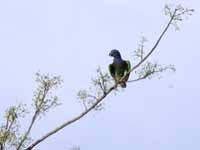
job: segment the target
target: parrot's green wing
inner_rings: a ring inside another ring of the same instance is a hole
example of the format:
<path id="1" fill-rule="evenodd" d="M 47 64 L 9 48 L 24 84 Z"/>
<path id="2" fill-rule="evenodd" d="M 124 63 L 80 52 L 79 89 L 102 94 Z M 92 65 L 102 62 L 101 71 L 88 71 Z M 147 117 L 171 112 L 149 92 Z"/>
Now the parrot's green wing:
<path id="1" fill-rule="evenodd" d="M 128 73 L 131 69 L 131 65 L 130 61 L 126 60 L 128 61 L 125 61 L 127 65 L 127 71 Z"/>
<path id="2" fill-rule="evenodd" d="M 115 78 L 115 69 L 113 65 L 114 64 L 110 64 L 108 68 L 110 73 L 113 78 Z"/>
<path id="3" fill-rule="evenodd" d="M 125 80 L 125 81 L 129 81 L 128 80 L 130 73 L 131 69 L 131 65 L 130 61 L 126 60 L 125 62 L 127 67 L 126 68 L 125 77 L 126 75 Z"/>

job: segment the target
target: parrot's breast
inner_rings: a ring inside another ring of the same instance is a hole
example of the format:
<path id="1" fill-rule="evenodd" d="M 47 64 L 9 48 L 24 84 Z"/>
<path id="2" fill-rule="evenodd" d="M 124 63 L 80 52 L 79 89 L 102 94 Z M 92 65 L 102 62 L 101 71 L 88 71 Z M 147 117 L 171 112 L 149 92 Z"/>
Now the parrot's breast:
<path id="1" fill-rule="evenodd" d="M 122 63 L 115 63 L 113 64 L 115 69 L 115 76 L 117 80 L 118 80 L 124 76 L 126 70 L 126 66 L 124 62 L 120 62 Z"/>

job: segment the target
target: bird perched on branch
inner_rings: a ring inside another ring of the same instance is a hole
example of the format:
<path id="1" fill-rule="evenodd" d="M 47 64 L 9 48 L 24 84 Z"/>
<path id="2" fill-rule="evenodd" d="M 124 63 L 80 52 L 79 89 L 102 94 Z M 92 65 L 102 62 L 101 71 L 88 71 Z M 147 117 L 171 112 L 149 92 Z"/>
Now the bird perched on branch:
<path id="1" fill-rule="evenodd" d="M 110 56 L 114 58 L 113 61 L 113 63 L 109 65 L 109 71 L 111 75 L 117 84 L 119 81 L 121 82 L 119 83 L 122 88 L 126 88 L 126 80 L 127 82 L 130 74 L 129 70 L 130 72 L 131 68 L 131 64 L 130 61 L 126 60 L 123 60 L 119 51 L 115 49 L 114 49 L 109 53 L 109 57 Z M 123 78 L 123 81 L 120 81 L 122 78 Z"/>

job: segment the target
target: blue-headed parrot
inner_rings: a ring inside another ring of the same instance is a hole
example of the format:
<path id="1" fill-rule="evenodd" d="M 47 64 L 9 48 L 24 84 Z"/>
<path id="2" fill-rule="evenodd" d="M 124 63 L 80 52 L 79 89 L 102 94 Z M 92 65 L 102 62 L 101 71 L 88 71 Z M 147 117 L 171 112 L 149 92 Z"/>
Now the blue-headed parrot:
<path id="1" fill-rule="evenodd" d="M 123 77 L 125 77 L 123 81 L 124 82 L 120 82 L 120 84 L 122 88 L 126 88 L 126 80 L 127 82 L 130 74 L 129 72 L 131 69 L 131 65 L 130 61 L 126 60 L 123 60 L 119 51 L 115 49 L 113 49 L 109 54 L 109 56 L 113 57 L 113 63 L 109 65 L 109 71 L 111 75 L 115 81 L 116 82 L 120 81 Z"/>

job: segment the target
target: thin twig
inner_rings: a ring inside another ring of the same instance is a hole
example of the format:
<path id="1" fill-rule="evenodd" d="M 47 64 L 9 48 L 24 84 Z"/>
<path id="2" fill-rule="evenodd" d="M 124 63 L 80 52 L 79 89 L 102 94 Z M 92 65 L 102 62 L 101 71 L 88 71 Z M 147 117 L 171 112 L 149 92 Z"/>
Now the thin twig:
<path id="1" fill-rule="evenodd" d="M 40 113 L 40 109 L 43 102 L 47 94 L 48 90 L 45 86 L 44 90 L 40 105 L 39 106 L 35 112 L 33 116 L 30 124 L 27 131 L 26 131 L 24 136 L 20 142 L 16 150 L 20 150 L 20 149 L 30 133 L 33 126 L 37 118 L 39 113 Z"/>
<path id="2" fill-rule="evenodd" d="M 8 139 L 8 138 L 10 134 L 11 129 L 15 121 L 16 120 L 12 120 L 10 123 L 10 125 L 8 120 L 7 118 L 6 128 L 5 137 L 4 135 L 5 140 L 3 144 L 2 142 L 1 145 L 2 150 L 6 149 L 5 148 L 5 144 Z"/>
<path id="3" fill-rule="evenodd" d="M 143 76 L 136 79 L 126 81 L 129 83 L 139 81 L 145 79 L 150 76 L 156 73 L 159 73 L 163 71 L 169 69 L 167 68 L 160 70 L 156 70 L 155 72 L 155 70 L 150 72 L 147 74 Z"/>
<path id="4" fill-rule="evenodd" d="M 129 83 L 139 81 L 147 78 L 147 76 L 143 76 L 143 77 L 131 80 L 127 81 L 127 83 Z"/>
<path id="5" fill-rule="evenodd" d="M 177 10 L 176 8 L 170 20 L 165 28 L 159 37 L 157 41 L 153 47 L 147 55 L 137 64 L 133 67 L 132 68 L 127 74 L 128 75 L 129 74 L 136 69 L 144 62 L 146 61 L 148 57 L 152 54 L 159 44 L 161 40 L 165 34 L 172 22 L 176 14 Z M 122 81 L 127 77 L 125 76 L 120 80 Z"/>

